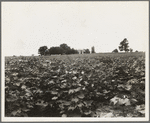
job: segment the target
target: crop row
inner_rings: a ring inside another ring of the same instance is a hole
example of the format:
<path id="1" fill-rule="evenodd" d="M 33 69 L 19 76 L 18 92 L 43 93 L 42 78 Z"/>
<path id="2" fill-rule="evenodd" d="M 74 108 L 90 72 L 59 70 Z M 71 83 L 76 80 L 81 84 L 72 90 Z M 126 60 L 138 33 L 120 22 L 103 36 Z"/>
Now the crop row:
<path id="1" fill-rule="evenodd" d="M 144 116 L 145 96 L 145 58 L 141 56 L 142 57 L 125 57 L 127 58 L 100 57 L 98 56 L 90 59 L 88 58 L 79 58 L 63 60 L 54 59 L 48 60 L 44 59 L 39 59 L 35 57 L 27 59 L 24 57 L 14 57 L 10 59 L 5 62 L 5 116 L 10 117 L 74 117 L 103 117 L 100 113 L 104 112 L 108 113 L 111 111 L 103 107 L 108 107 L 113 110 L 113 117 L 121 116 L 126 117 L 130 116 L 135 117 Z M 118 110 L 121 112 L 114 112 Z"/>

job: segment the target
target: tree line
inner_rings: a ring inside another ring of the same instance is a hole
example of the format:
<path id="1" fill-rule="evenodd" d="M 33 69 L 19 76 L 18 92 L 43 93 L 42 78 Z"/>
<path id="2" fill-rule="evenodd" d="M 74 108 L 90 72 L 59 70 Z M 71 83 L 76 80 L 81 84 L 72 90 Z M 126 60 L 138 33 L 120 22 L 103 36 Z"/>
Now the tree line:
<path id="1" fill-rule="evenodd" d="M 50 46 L 49 50 L 47 46 L 41 46 L 38 50 L 38 54 L 43 55 L 48 55 L 59 54 L 63 55 L 64 54 L 79 54 L 78 50 L 77 50 L 73 48 L 72 48 L 66 44 L 64 43 L 62 44 L 59 45 L 61 46 L 51 47 Z M 86 54 L 90 53 L 90 50 L 88 49 L 84 49 L 84 54 Z"/>
<path id="2" fill-rule="evenodd" d="M 43 55 L 48 55 L 59 54 L 63 55 L 64 54 L 79 54 L 79 51 L 73 48 L 72 48 L 66 44 L 65 43 L 61 44 L 59 45 L 61 46 L 51 47 L 50 46 L 49 50 L 47 46 L 41 46 L 38 50 L 38 54 Z M 131 52 L 133 52 L 133 49 L 131 48 L 129 48 L 129 43 L 127 39 L 126 38 L 122 41 L 121 41 L 118 47 L 120 51 Z M 90 52 L 90 50 L 88 49 L 84 49 L 83 52 L 85 54 L 89 54 Z M 91 48 L 91 53 L 96 53 L 95 50 L 94 46 L 92 47 Z M 117 53 L 119 52 L 117 48 L 112 51 L 113 53 Z M 137 50 L 134 52 L 138 52 Z"/>
<path id="3" fill-rule="evenodd" d="M 131 48 L 129 48 L 129 43 L 127 39 L 126 38 L 122 41 L 121 41 L 118 47 L 120 51 L 121 51 L 130 52 L 128 51 L 133 52 L 133 49 Z M 118 49 L 114 49 L 112 52 L 116 53 L 119 52 Z M 137 50 L 134 52 L 139 52 Z"/>

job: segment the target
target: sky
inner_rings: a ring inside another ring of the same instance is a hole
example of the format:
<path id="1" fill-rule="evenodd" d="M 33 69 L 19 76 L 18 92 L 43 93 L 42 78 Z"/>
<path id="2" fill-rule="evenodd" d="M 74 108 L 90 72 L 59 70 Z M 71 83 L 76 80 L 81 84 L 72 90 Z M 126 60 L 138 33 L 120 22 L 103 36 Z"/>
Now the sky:
<path id="1" fill-rule="evenodd" d="M 58 1 L 56 2 L 49 2 L 1 2 L 1 20 L 2 30 L 1 28 L 2 36 L 1 34 L 2 53 L 6 56 L 18 55 L 30 56 L 33 54 L 38 56 L 38 51 L 39 47 L 43 46 L 47 46 L 49 48 L 53 46 L 58 46 L 63 43 L 65 43 L 72 48 L 77 49 L 86 49 L 88 48 L 91 52 L 91 47 L 94 46 L 96 53 L 105 52 L 111 52 L 118 47 L 121 41 L 126 37 L 129 42 L 129 47 L 133 49 L 134 52 L 135 50 L 142 51 L 146 51 L 149 45 L 149 10 L 148 1 L 126 1 L 106 2 L 102 1 L 76 2 L 62 2 Z"/>

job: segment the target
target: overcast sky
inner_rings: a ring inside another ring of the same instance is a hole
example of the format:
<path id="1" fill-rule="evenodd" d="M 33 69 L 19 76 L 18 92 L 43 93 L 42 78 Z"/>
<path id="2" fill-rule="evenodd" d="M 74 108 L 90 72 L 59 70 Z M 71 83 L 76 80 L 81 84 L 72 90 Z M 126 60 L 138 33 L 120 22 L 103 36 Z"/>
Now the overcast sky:
<path id="1" fill-rule="evenodd" d="M 94 46 L 96 52 L 110 52 L 116 48 L 118 48 L 120 42 L 125 38 L 127 38 L 129 42 L 129 46 L 134 50 L 145 51 L 148 45 L 149 37 L 149 24 L 148 20 L 149 10 L 148 1 L 144 1 L 132 2 L 104 2 L 100 1 L 88 2 L 62 2 L 56 1 L 58 2 L 2 2 L 2 53 L 7 56 L 18 55 L 30 55 L 34 54 L 37 55 L 39 47 L 44 45 L 49 48 L 53 46 L 58 46 L 64 42 L 72 48 L 79 49 L 83 49 L 87 48 L 91 50 L 91 47 Z"/>

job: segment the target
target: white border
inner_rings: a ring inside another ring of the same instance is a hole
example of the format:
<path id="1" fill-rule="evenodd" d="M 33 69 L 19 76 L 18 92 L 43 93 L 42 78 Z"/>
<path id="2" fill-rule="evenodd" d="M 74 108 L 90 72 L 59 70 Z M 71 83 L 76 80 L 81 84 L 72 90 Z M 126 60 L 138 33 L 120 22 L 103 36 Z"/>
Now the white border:
<path id="1" fill-rule="evenodd" d="M 21 122 L 19 121 L 26 122 L 59 122 L 59 121 L 63 122 L 67 121 L 71 122 L 84 121 L 90 122 L 91 121 L 149 121 L 149 42 L 146 42 L 148 43 L 147 46 L 145 55 L 146 61 L 145 59 L 146 71 L 146 79 L 145 84 L 146 82 L 145 90 L 146 94 L 145 95 L 146 99 L 145 104 L 145 118 L 118 118 L 120 117 L 114 118 L 95 118 L 97 117 L 91 118 L 72 118 L 54 117 L 49 118 L 45 117 L 20 117 L 6 117 L 4 116 L 5 112 L 4 113 L 5 105 L 5 80 L 4 82 L 5 76 L 4 77 L 5 70 L 5 58 L 3 50 L 3 43 L 1 39 L 1 45 L 2 43 L 1 50 L 2 48 L 1 53 L 1 76 L 2 74 L 1 81 L 1 113 L 1 121 L 4 122 Z M 148 36 L 148 41 L 149 41 L 149 37 Z M 1 27 L 1 31 L 2 33 L 2 29 Z M 1 34 L 1 38 L 2 40 L 2 36 Z"/>
<path id="2" fill-rule="evenodd" d="M 113 121 L 111 122 L 118 121 L 148 121 L 148 119 L 146 118 L 96 118 L 98 117 L 94 118 L 96 117 L 92 118 L 83 118 L 85 117 L 81 118 L 62 118 L 58 117 L 52 118 L 45 118 L 43 117 L 39 118 L 35 117 L 31 118 L 19 118 L 13 117 L 11 118 L 5 118 L 1 120 L 4 122 L 19 122 L 21 121 L 26 122 L 30 122 L 28 121 L 33 122 L 61 122 L 59 121 L 63 122 L 67 121 L 72 122 L 87 121 L 87 122 L 96 121 Z"/>

